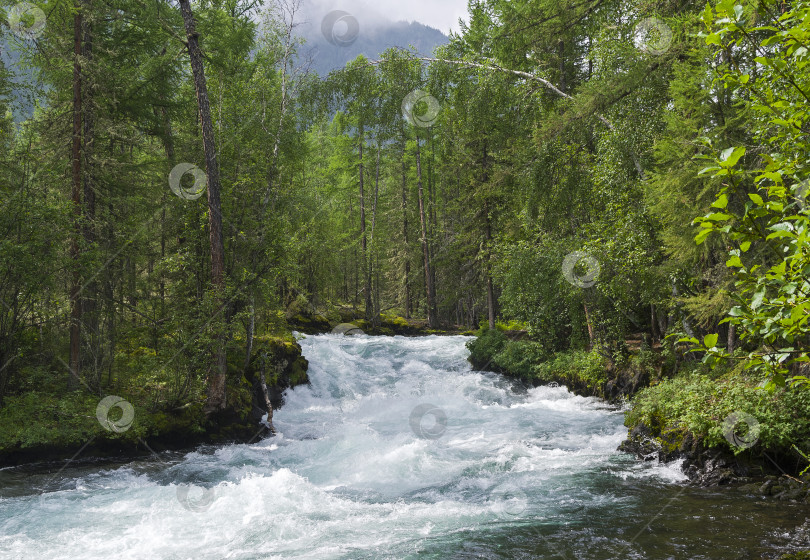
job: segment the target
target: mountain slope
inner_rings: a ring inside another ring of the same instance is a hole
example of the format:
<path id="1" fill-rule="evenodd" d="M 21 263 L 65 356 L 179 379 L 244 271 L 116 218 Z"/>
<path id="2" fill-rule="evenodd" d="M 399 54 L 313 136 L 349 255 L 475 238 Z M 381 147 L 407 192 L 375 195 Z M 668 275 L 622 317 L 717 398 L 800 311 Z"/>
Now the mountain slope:
<path id="1" fill-rule="evenodd" d="M 301 36 L 307 41 L 300 50 L 302 57 L 312 56 L 312 70 L 323 77 L 333 70 L 341 68 L 361 54 L 369 58 L 376 58 L 387 49 L 393 47 L 408 48 L 414 46 L 420 54 L 430 55 L 436 47 L 447 43 L 450 39 L 440 31 L 416 22 L 402 22 L 376 21 L 370 24 L 360 21 L 360 28 L 354 41 L 345 46 L 335 45 L 329 42 L 322 32 L 320 19 L 301 27 Z M 345 33 L 345 29 L 338 29 L 338 35 Z"/>

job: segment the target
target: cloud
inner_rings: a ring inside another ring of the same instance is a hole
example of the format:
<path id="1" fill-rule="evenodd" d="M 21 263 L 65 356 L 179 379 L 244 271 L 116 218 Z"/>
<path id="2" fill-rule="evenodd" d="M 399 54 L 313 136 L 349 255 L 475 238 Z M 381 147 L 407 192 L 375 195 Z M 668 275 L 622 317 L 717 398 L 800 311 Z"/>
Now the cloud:
<path id="1" fill-rule="evenodd" d="M 467 19 L 467 0 L 410 0 L 406 2 L 399 0 L 376 0 L 372 3 L 364 0 L 305 0 L 305 10 L 308 17 L 311 21 L 318 21 L 328 12 L 334 10 L 343 10 L 350 13 L 357 18 L 361 25 L 366 24 L 371 26 L 380 21 L 417 21 L 446 33 L 450 31 L 459 31 L 458 18 Z"/>

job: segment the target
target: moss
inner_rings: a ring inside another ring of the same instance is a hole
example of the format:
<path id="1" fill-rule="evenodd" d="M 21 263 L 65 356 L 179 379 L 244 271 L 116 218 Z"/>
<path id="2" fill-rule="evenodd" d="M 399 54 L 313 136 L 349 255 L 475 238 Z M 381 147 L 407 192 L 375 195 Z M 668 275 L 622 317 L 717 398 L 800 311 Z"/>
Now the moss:
<path id="1" fill-rule="evenodd" d="M 258 394 L 260 371 L 264 372 L 269 395 L 274 408 L 280 407 L 283 403 L 283 392 L 289 388 L 308 383 L 309 379 L 307 374 L 308 364 L 307 360 L 303 357 L 301 348 L 296 341 L 272 336 L 261 336 L 256 338 L 249 366 L 245 376 L 250 386 L 254 404 L 253 408 L 254 412 L 265 408 L 263 395 Z"/>
<path id="2" fill-rule="evenodd" d="M 409 326 L 409 322 L 404 318 L 400 316 L 396 316 L 390 321 L 394 326 L 402 328 L 405 328 Z"/>
<path id="3" fill-rule="evenodd" d="M 780 557 L 779 560 L 810 560 L 810 551 L 803 551 L 799 552 L 786 554 Z"/>

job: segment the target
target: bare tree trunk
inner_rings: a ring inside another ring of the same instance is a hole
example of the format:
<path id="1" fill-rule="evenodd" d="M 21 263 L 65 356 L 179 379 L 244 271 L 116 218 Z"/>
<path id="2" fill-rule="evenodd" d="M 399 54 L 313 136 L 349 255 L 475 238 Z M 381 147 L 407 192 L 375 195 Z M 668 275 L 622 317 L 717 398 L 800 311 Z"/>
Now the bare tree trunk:
<path id="1" fill-rule="evenodd" d="M 494 330 L 496 322 L 496 315 L 494 289 L 489 260 L 491 252 L 489 246 L 492 238 L 491 229 L 491 223 L 488 210 L 488 204 L 485 204 L 484 213 L 485 211 L 485 233 L 486 255 L 485 273 L 487 289 L 487 300 L 488 320 L 489 328 Z"/>
<path id="2" fill-rule="evenodd" d="M 366 283 L 369 294 L 372 292 L 372 279 L 374 271 L 377 270 L 374 264 L 374 236 L 376 225 L 377 212 L 379 193 L 381 148 L 378 143 L 377 150 L 376 165 L 375 188 L 374 197 L 372 205 L 372 222 L 370 240 L 370 246 L 371 254 L 369 259 L 368 274 Z M 379 284 L 379 273 L 377 273 L 377 280 L 374 284 L 373 294 L 373 298 L 367 295 L 367 301 L 372 300 L 372 323 L 375 327 L 379 327 L 380 323 L 379 302 L 379 296 L 378 292 Z"/>
<path id="3" fill-rule="evenodd" d="M 427 302 L 428 320 L 430 328 L 438 328 L 434 288 L 432 281 L 431 264 L 428 243 L 428 238 L 424 196 L 421 165 L 421 157 L 420 142 L 417 135 L 417 177 L 421 230 L 421 241 L 423 252 Z"/>
<path id="4" fill-rule="evenodd" d="M 266 365 L 266 360 L 262 360 L 260 371 L 260 383 L 267 413 L 267 425 L 270 432 L 274 434 L 276 433 L 273 423 L 273 415 L 274 411 L 268 392 L 266 381 L 265 369 Z"/>
<path id="5" fill-rule="evenodd" d="M 435 255 L 434 250 L 436 242 L 436 237 L 438 229 L 436 213 L 436 209 L 435 180 L 433 171 L 435 155 L 435 145 L 434 141 L 435 137 L 431 134 L 431 158 L 429 162 L 428 181 L 428 192 L 429 210 L 428 214 L 429 220 L 429 230 L 428 247 L 431 266 L 431 283 L 435 304 L 436 298 L 436 268 L 433 264 L 435 261 Z"/>
<path id="6" fill-rule="evenodd" d="M 490 244 L 492 239 L 491 222 L 488 200 L 486 200 L 483 208 L 485 225 L 484 231 L 485 243 L 485 257 L 484 272 L 486 279 L 487 299 L 488 324 L 490 329 L 494 329 L 496 322 L 495 300 L 494 289 L 490 267 L 491 249 Z M 489 162 L 487 144 L 484 140 L 483 147 L 483 157 L 482 164 L 483 172 L 482 183 L 485 184 L 489 181 Z"/>
<path id="7" fill-rule="evenodd" d="M 245 358 L 243 366 L 243 371 L 247 371 L 250 364 L 255 330 L 255 313 L 254 298 L 251 296 L 249 307 L 249 315 L 248 324 L 246 328 L 246 345 Z"/>
<path id="8" fill-rule="evenodd" d="M 169 170 L 173 169 L 175 165 L 175 151 L 171 124 L 165 104 L 161 109 L 161 116 L 163 121 L 164 133 L 163 143 L 165 152 L 169 163 Z M 164 189 L 162 200 L 162 209 L 160 231 L 161 229 L 161 260 L 165 259 L 166 251 L 166 210 L 165 206 L 166 196 L 166 190 Z M 160 291 L 161 307 L 161 315 L 163 315 L 165 308 L 165 273 L 161 267 Z M 161 99 L 164 103 L 166 99 Z"/>
<path id="9" fill-rule="evenodd" d="M 595 344 L 595 335 L 593 326 L 590 315 L 589 309 L 587 303 L 583 303 L 589 337 L 589 344 L 588 349 L 589 351 L 593 349 Z"/>
<path id="10" fill-rule="evenodd" d="M 403 221 L 404 254 L 405 264 L 405 272 L 403 281 L 405 293 L 405 300 L 404 304 L 405 310 L 405 318 L 410 320 L 411 314 L 411 307 L 410 286 L 409 282 L 410 272 L 409 241 L 407 204 L 407 181 L 405 159 L 405 142 L 403 139 L 402 164 L 402 199 Z"/>
<path id="11" fill-rule="evenodd" d="M 729 323 L 728 326 L 727 351 L 729 354 L 733 354 L 735 349 L 736 341 L 736 325 Z"/>
<path id="12" fill-rule="evenodd" d="M 82 203 L 81 199 L 82 189 L 82 176 L 81 167 L 82 149 L 82 71 L 81 66 L 82 44 L 82 12 L 80 0 L 76 0 L 74 20 L 74 61 L 73 84 L 73 119 L 72 142 L 72 199 L 74 219 L 74 234 L 71 244 L 71 258 L 73 262 L 73 270 L 70 293 L 71 309 L 70 336 L 70 375 L 68 388 L 72 390 L 78 387 L 80 376 L 80 345 L 82 310 L 80 295 L 81 285 L 81 277 L 79 269 Z"/>
<path id="13" fill-rule="evenodd" d="M 211 279 L 217 302 L 221 307 L 216 311 L 221 312 L 224 306 L 224 245 L 222 231 L 222 220 L 220 194 L 221 190 L 220 174 L 203 62 L 195 20 L 188 0 L 179 0 L 188 40 L 187 44 L 197 97 L 206 165 L 209 213 L 210 247 L 212 265 Z M 207 414 L 226 408 L 226 378 L 227 368 L 224 333 L 218 328 L 213 341 L 212 358 L 208 373 L 208 397 L 205 409 Z"/>
<path id="14" fill-rule="evenodd" d="M 86 248 L 91 249 L 96 242 L 96 189 L 93 162 L 95 133 L 94 112 L 91 88 L 86 86 L 82 90 L 83 99 L 82 106 L 83 124 L 82 155 L 84 162 L 83 185 L 83 235 Z M 80 370 L 85 370 L 88 365 L 97 385 L 101 385 L 100 355 L 101 357 L 98 309 L 98 283 L 91 279 L 85 287 L 81 295 L 82 319 L 86 335 L 85 353 L 82 357 L 83 364 Z M 84 18 L 83 23 L 84 42 L 83 46 L 84 60 L 89 64 L 92 60 L 93 43 L 91 22 Z M 83 0 L 84 7 L 90 8 L 90 0 Z"/>
<path id="15" fill-rule="evenodd" d="M 368 255 L 368 244 L 366 228 L 365 194 L 364 189 L 364 164 L 363 160 L 364 132 L 363 126 L 361 124 L 359 139 L 359 170 L 360 204 L 361 236 L 362 263 L 364 287 L 364 295 L 365 317 L 367 321 L 372 321 L 372 309 L 371 278 L 369 269 L 370 265 Z"/>

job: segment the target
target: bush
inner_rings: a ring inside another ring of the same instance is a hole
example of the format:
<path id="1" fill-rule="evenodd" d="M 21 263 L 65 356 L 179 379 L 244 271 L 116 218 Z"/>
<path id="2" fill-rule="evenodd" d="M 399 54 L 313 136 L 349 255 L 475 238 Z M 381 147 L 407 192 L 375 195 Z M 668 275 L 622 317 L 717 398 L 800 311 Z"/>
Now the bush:
<path id="1" fill-rule="evenodd" d="M 739 412 L 752 415 L 759 423 L 758 445 L 767 449 L 789 450 L 794 443 L 805 449 L 810 439 L 810 391 L 799 388 L 785 389 L 776 393 L 770 393 L 757 387 L 756 380 L 732 373 L 723 378 L 714 380 L 698 371 L 692 371 L 664 381 L 637 394 L 626 417 L 626 425 L 631 428 L 641 424 L 648 426 L 656 433 L 664 431 L 687 431 L 704 440 L 707 445 L 728 447 L 737 452 L 741 450 L 730 445 L 723 435 L 723 421 L 732 413 Z"/>
<path id="2" fill-rule="evenodd" d="M 491 366 L 495 355 L 502 350 L 507 343 L 507 337 L 500 330 L 494 329 L 482 328 L 477 334 L 477 338 L 466 343 L 470 353 L 469 360 L 475 369 L 484 369 Z"/>
<path id="3" fill-rule="evenodd" d="M 511 375 L 526 379 L 536 377 L 536 368 L 545 360 L 549 359 L 549 354 L 540 343 L 529 341 L 507 341 L 499 352 L 493 357 L 493 362 L 499 370 L 507 372 Z"/>
<path id="4" fill-rule="evenodd" d="M 583 382 L 593 389 L 607 381 L 607 372 L 604 360 L 600 355 L 594 352 L 580 351 L 571 351 L 569 352 L 556 354 L 552 360 L 541 363 L 536 369 L 536 377 L 544 381 L 555 381 L 569 384 Z"/>

